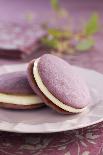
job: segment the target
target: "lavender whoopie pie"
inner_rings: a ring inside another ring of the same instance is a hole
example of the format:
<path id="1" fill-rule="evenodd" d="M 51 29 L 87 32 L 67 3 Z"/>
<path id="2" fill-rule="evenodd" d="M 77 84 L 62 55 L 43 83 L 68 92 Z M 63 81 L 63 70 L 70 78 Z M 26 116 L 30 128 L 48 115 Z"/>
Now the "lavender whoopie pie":
<path id="1" fill-rule="evenodd" d="M 40 107 L 44 105 L 40 98 L 34 93 L 28 82 L 26 72 L 15 72 L 6 74 L 0 76 L 0 107 L 14 109 L 29 109 L 36 108 Z"/>
<path id="2" fill-rule="evenodd" d="M 91 99 L 89 91 L 87 86 L 84 80 L 79 74 L 80 73 L 76 73 L 72 65 L 68 64 L 67 62 L 56 56 L 49 54 L 44 54 L 44 55 L 37 59 L 30 62 L 28 66 L 28 79 L 30 84 L 33 89 L 44 102 L 46 104 L 54 109 L 59 112 L 61 112 L 65 114 L 72 113 L 77 113 L 82 112 L 91 101 Z"/>

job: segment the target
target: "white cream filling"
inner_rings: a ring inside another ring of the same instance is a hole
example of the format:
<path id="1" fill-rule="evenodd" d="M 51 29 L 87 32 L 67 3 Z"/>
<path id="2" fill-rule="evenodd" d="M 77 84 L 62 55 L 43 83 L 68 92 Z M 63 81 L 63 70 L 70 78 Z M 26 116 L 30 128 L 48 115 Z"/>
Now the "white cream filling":
<path id="1" fill-rule="evenodd" d="M 38 71 L 38 66 L 37 68 L 39 60 L 41 58 L 37 59 L 36 59 L 35 63 L 34 61 L 33 73 L 35 80 L 39 88 L 47 98 L 51 101 L 56 105 L 66 111 L 72 112 L 75 113 L 81 112 L 86 108 L 78 109 L 74 108 L 65 104 L 64 104 L 52 95 L 48 90 L 43 83 Z"/>
<path id="2" fill-rule="evenodd" d="M 12 95 L 0 93 L 0 102 L 5 103 L 11 104 L 24 105 L 29 105 L 38 104 L 42 103 L 41 99 L 37 96 L 36 95 L 34 96 L 35 95 L 22 96 L 16 95 Z"/>

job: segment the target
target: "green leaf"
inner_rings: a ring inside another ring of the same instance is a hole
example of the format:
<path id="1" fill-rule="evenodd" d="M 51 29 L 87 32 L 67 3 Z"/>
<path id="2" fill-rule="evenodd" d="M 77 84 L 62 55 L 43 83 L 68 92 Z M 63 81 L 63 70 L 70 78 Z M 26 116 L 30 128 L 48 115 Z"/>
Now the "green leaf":
<path id="1" fill-rule="evenodd" d="M 86 51 L 93 47 L 94 45 L 94 41 L 89 39 L 85 39 L 81 41 L 77 44 L 76 49 L 77 50 L 83 52 L 81 51 Z"/>
<path id="2" fill-rule="evenodd" d="M 87 25 L 85 27 L 84 33 L 88 36 L 95 34 L 99 29 L 99 16 L 97 14 L 93 14 L 88 21 Z"/>
<path id="3" fill-rule="evenodd" d="M 60 9 L 59 1 L 57 0 L 51 0 L 51 5 L 54 10 L 57 11 Z"/>
<path id="4" fill-rule="evenodd" d="M 49 39 L 46 37 L 42 39 L 42 44 L 48 47 L 53 48 L 57 48 L 58 46 L 58 40 L 57 40 L 53 38 L 54 39 Z"/>
<path id="5" fill-rule="evenodd" d="M 64 31 L 54 28 L 50 28 L 49 30 L 48 28 L 48 33 L 54 37 L 59 39 L 60 38 L 68 38 L 70 36 L 70 32 L 68 31 Z"/>
<path id="6" fill-rule="evenodd" d="M 55 28 L 49 28 L 48 31 L 48 33 L 54 37 L 59 38 L 63 35 L 62 34 L 61 31 Z"/>

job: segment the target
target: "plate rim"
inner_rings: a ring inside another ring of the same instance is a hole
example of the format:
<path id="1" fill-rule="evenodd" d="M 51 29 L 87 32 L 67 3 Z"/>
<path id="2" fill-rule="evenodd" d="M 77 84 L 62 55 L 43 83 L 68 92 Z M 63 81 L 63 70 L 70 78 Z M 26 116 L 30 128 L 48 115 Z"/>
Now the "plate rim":
<path id="1" fill-rule="evenodd" d="M 32 127 L 37 126 L 42 124 L 32 125 L 25 123 L 12 123 L 5 121 L 0 122 L 0 126 L 1 126 L 1 122 L 3 126 L 3 123 L 5 127 L 5 122 L 6 123 L 10 126 L 7 128 L 5 128 L 7 127 L 3 128 L 0 127 L 0 131 L 3 131 L 17 133 L 23 133 L 21 134 L 26 133 L 37 133 L 35 134 L 39 133 L 43 134 L 48 133 L 46 134 L 51 133 L 63 132 L 75 130 L 88 127 L 99 123 L 103 121 L 103 118 L 100 119 L 94 122 L 87 125 L 83 125 L 82 127 L 82 125 L 77 127 L 78 128 L 73 127 L 75 128 L 68 128 L 62 129 L 64 128 L 57 130 L 55 130 L 49 129 L 49 131 L 45 130 L 41 131 L 35 130 L 37 131 L 31 130 L 33 131 L 30 130 L 26 131 L 28 130 L 25 131 L 21 129 L 22 128 L 20 127 L 25 128 L 25 125 L 31 127 L 29 126 L 34 126 Z M 55 123 L 43 123 L 45 127 L 46 124 L 52 124 L 54 126 L 56 124 L 57 124 L 57 122 Z M 18 127 L 20 128 L 16 128 L 16 126 L 19 124 L 22 124 Z M 62 123 L 65 124 L 65 122 Z M 67 124 L 67 121 L 66 122 Z"/>
<path id="2" fill-rule="evenodd" d="M 66 126 L 65 128 L 58 128 L 58 130 L 56 129 L 51 128 L 50 130 L 50 127 L 48 131 L 47 132 L 47 128 L 45 128 L 48 124 L 52 126 L 53 126 L 58 123 L 61 123 L 60 121 L 58 122 L 43 123 L 41 124 L 42 123 L 34 124 L 23 123 L 15 122 L 11 122 L 0 120 L 0 131 L 12 132 L 17 133 L 52 133 L 61 132 L 73 130 L 79 129 L 91 126 L 95 124 L 99 123 L 103 121 L 103 118 L 102 118 L 98 119 L 99 120 L 92 122 L 94 123 L 89 122 L 91 123 L 81 125 L 77 127 L 73 126 L 75 127 L 72 126 L 71 128 Z M 77 66 L 72 65 L 76 68 L 83 69 L 84 69 L 90 72 L 96 72 L 94 73 L 99 74 L 103 76 L 103 74 L 96 71 L 92 69 L 85 68 Z M 40 127 L 39 128 L 39 130 L 34 130 L 34 128 L 36 128 L 38 126 L 41 126 L 39 125 L 45 126 L 41 128 L 43 128 L 41 131 Z M 62 122 L 62 126 L 64 126 L 65 123 L 69 123 L 69 120 L 66 120 Z M 25 64 L 21 64 L 23 68 L 27 67 L 27 63 Z M 20 66 L 20 64 L 17 64 L 13 65 L 14 69 L 16 66 Z M 9 65 L 5 66 L 10 68 L 12 65 Z M 26 125 L 27 130 L 24 130 L 25 128 Z M 30 128 L 33 130 L 28 130 Z M 9 71 L 12 72 L 12 70 Z"/>

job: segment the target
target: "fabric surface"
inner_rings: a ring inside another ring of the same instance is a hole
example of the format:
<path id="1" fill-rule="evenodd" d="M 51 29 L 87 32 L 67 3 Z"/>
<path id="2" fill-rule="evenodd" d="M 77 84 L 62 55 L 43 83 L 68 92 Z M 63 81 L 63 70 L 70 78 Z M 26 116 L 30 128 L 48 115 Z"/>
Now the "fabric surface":
<path id="1" fill-rule="evenodd" d="M 103 123 L 98 123 L 100 124 L 89 127 L 85 129 L 78 130 L 60 133 L 50 134 L 18 134 L 2 132 L 0 134 L 0 155 L 103 155 Z"/>

